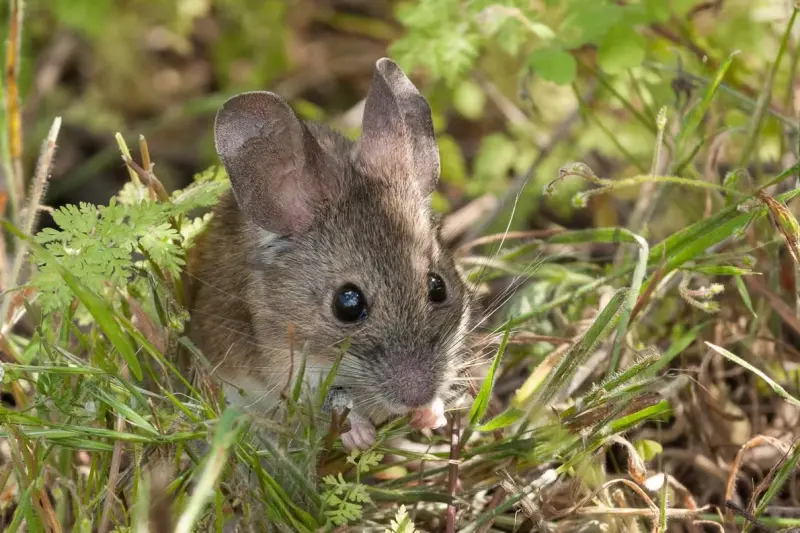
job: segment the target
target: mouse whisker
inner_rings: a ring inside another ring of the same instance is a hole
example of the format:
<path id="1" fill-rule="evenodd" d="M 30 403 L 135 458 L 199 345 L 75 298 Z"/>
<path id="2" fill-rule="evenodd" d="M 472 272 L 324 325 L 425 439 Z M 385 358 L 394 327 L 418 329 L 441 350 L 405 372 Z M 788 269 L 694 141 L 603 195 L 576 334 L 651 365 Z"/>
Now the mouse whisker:
<path id="1" fill-rule="evenodd" d="M 254 303 L 247 299 L 239 295 L 228 292 L 209 282 L 199 277 L 192 274 L 188 269 L 184 269 L 184 273 L 193 280 L 201 283 L 211 289 L 219 293 L 234 299 L 242 302 L 250 306 Z"/>
<path id="2" fill-rule="evenodd" d="M 515 198 L 514 203 L 501 239 L 497 243 L 490 255 L 491 260 L 486 262 L 482 265 L 477 279 L 471 291 L 470 298 L 474 297 L 475 294 L 489 272 L 489 265 L 498 258 L 502 250 L 516 213 L 516 209 L 524 187 L 522 188 Z"/>

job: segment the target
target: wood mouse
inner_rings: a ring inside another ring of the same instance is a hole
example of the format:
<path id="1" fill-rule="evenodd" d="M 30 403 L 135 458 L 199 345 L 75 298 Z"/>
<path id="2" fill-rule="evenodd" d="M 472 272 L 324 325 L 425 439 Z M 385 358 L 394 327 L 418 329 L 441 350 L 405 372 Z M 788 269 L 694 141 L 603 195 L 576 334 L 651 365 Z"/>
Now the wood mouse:
<path id="1" fill-rule="evenodd" d="M 463 277 L 439 236 L 439 222 L 428 201 L 439 180 L 440 163 L 429 104 L 395 62 L 385 57 L 377 62 L 364 108 L 361 138 L 354 142 L 321 125 L 301 121 L 283 98 L 271 92 L 247 92 L 228 99 L 217 112 L 214 130 L 216 151 L 229 175 L 232 187 L 221 199 L 214 216 L 195 249 L 189 267 L 194 280 L 190 333 L 225 385 L 227 399 L 260 411 L 271 410 L 280 400 L 280 393 L 298 370 L 303 345 L 309 349 L 305 379 L 311 387 L 322 382 L 348 340 L 326 407 L 350 407 L 350 430 L 341 437 L 346 449 L 365 449 L 376 441 L 375 424 L 397 415 L 411 414 L 411 426 L 434 428 L 444 425 L 444 405 L 457 394 L 458 375 L 466 363 L 464 343 L 470 318 L 470 294 Z M 292 327 L 297 354 L 292 362 L 289 331 Z"/>

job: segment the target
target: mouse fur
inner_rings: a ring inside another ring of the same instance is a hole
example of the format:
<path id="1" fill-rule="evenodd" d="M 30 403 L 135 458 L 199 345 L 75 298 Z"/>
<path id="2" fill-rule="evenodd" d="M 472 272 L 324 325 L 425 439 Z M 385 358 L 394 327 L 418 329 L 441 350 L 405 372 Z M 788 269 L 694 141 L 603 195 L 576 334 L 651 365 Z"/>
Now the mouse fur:
<path id="1" fill-rule="evenodd" d="M 395 63 L 385 58 L 377 62 L 372 85 L 366 101 L 362 137 L 355 142 L 324 126 L 302 122 L 280 96 L 266 92 L 243 93 L 228 100 L 219 111 L 215 125 L 216 149 L 231 179 L 232 190 L 223 195 L 209 225 L 192 252 L 189 268 L 192 286 L 190 334 L 224 383 L 228 399 L 266 413 L 280 401 L 280 394 L 293 380 L 304 346 L 308 352 L 305 380 L 312 387 L 324 380 L 346 339 L 350 344 L 341 361 L 328 405 L 350 407 L 351 431 L 373 432 L 362 439 L 350 437 L 349 447 L 365 447 L 374 439 L 373 423 L 443 403 L 453 396 L 464 359 L 464 344 L 470 321 L 470 294 L 450 252 L 441 243 L 438 220 L 428 201 L 439 179 L 439 156 L 428 104 Z M 333 298 L 345 283 L 358 287 L 366 299 L 366 316 L 355 322 L 342 322 L 334 314 Z M 446 297 L 441 303 L 429 300 L 429 275 L 433 272 L 444 281 Z M 294 346 L 290 346 L 289 329 L 293 328 Z"/>

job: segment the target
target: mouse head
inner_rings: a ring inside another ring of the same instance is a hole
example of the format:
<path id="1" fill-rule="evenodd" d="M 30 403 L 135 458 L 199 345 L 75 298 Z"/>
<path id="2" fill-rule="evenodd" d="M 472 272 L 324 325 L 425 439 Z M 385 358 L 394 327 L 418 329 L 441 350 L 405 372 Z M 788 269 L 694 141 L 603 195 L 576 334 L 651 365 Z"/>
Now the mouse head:
<path id="1" fill-rule="evenodd" d="M 467 291 L 450 255 L 440 243 L 437 221 L 428 201 L 439 180 L 440 164 L 429 105 L 399 67 L 387 58 L 376 63 L 372 85 L 365 103 L 362 136 L 356 144 L 322 127 L 302 123 L 282 97 L 266 92 L 243 93 L 227 101 L 218 113 L 215 126 L 216 148 L 229 174 L 236 201 L 252 227 L 251 267 L 257 288 L 250 297 L 257 338 L 265 345 L 264 358 L 288 349 L 287 330 L 293 324 L 297 342 L 309 342 L 313 356 L 311 374 L 324 375 L 346 339 L 349 346 L 341 362 L 336 384 L 349 390 L 362 413 L 402 413 L 427 404 L 437 396 L 448 396 L 458 369 L 469 309 Z"/>

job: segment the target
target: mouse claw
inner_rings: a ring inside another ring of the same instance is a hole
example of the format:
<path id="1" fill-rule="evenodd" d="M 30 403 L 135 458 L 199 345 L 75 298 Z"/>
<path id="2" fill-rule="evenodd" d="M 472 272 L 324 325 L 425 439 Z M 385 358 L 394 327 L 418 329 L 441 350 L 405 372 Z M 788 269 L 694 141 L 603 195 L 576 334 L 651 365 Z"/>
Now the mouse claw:
<path id="1" fill-rule="evenodd" d="M 416 429 L 437 429 L 446 425 L 447 421 L 444 415 L 444 406 L 443 402 L 440 398 L 436 398 L 429 406 L 417 409 L 412 412 L 409 422 L 410 426 Z"/>
<path id="2" fill-rule="evenodd" d="M 351 423 L 351 429 L 347 432 L 341 435 L 342 444 L 347 451 L 359 450 L 363 451 L 369 449 L 376 441 L 377 436 L 375 427 L 369 422 L 359 421 Z"/>

